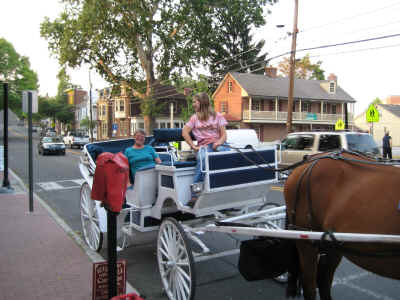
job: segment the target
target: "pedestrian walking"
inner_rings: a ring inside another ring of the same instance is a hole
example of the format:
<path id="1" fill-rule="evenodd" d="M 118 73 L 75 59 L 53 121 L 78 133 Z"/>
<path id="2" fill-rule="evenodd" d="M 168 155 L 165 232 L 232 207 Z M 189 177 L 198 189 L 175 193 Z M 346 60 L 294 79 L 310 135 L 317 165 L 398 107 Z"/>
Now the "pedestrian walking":
<path id="1" fill-rule="evenodd" d="M 386 132 L 383 138 L 383 158 L 387 158 L 392 159 L 392 139 L 388 132 Z"/>

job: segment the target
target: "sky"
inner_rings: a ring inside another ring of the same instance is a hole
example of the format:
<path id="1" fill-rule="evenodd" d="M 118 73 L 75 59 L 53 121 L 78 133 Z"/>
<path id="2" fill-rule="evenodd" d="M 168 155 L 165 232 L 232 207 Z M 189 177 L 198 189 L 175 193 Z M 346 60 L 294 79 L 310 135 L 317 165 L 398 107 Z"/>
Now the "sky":
<path id="1" fill-rule="evenodd" d="M 399 52 L 400 48 L 400 35 L 388 38 L 379 38 L 400 33 L 400 0 L 394 0 L 329 0 L 299 0 L 298 15 L 298 29 L 296 59 L 308 53 L 312 62 L 322 61 L 321 67 L 325 72 L 326 78 L 331 72 L 337 76 L 339 85 L 356 100 L 355 115 L 362 113 L 376 97 L 383 100 L 390 95 L 400 95 L 400 84 L 398 75 L 400 68 Z M 28 57 L 31 63 L 31 68 L 39 74 L 39 94 L 52 96 L 56 95 L 58 82 L 56 76 L 60 68 L 56 59 L 49 54 L 46 41 L 40 37 L 40 24 L 46 16 L 53 20 L 62 12 L 62 5 L 56 0 L 42 0 L 38 1 L 24 0 L 3 0 L 2 5 L 2 15 L 0 19 L 0 36 L 13 44 L 18 53 Z M 287 33 L 293 31 L 294 0 L 281 0 L 270 8 L 272 14 L 266 15 L 267 25 L 254 31 L 254 41 L 263 38 L 267 41 L 265 49 L 269 54 L 269 58 L 289 52 L 291 48 L 291 38 Z M 81 85 L 83 89 L 89 90 L 89 69 L 84 66 L 77 70 L 68 70 L 72 83 Z M 93 89 L 100 89 L 108 85 L 92 69 L 91 73 Z M 370 41 L 320 49 L 303 51 L 301 49 L 351 42 L 367 39 L 375 39 Z M 274 66 L 278 64 L 281 58 L 275 58 L 269 63 Z M 277 25 L 286 25 L 278 29 Z"/>

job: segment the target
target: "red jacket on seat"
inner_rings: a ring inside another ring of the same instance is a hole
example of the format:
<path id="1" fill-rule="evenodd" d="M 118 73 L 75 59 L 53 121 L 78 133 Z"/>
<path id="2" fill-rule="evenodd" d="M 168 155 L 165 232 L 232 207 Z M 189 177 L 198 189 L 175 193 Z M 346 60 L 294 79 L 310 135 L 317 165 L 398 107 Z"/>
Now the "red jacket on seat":
<path id="1" fill-rule="evenodd" d="M 94 200 L 98 200 L 102 202 L 106 208 L 114 212 L 120 212 L 125 199 L 125 195 L 129 178 L 129 164 L 128 160 L 122 152 L 115 154 L 108 152 L 104 152 L 97 157 L 96 166 L 93 183 L 91 194 L 91 198 Z"/>

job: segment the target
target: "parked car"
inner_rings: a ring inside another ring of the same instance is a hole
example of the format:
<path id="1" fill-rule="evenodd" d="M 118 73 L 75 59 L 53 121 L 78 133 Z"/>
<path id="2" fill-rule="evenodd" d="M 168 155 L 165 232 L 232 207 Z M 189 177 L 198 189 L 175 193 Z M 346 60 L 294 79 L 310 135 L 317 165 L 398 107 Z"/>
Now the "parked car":
<path id="1" fill-rule="evenodd" d="M 38 145 L 38 151 L 39 155 L 54 154 L 58 154 L 65 155 L 65 145 L 61 137 L 52 137 L 46 136 L 42 138 L 41 139 Z"/>
<path id="2" fill-rule="evenodd" d="M 63 140 L 66 146 L 68 146 L 72 149 L 74 147 L 81 148 L 88 143 L 89 143 L 89 136 L 87 135 L 83 132 L 79 132 L 69 131 L 66 136 L 64 136 Z"/>
<path id="3" fill-rule="evenodd" d="M 281 167 L 285 167 L 302 160 L 305 155 L 312 155 L 317 153 L 342 149 L 364 153 L 376 157 L 380 156 L 380 151 L 372 136 L 366 133 L 350 132 L 297 132 L 288 134 L 286 138 L 281 142 L 278 148 L 278 159 Z"/>
<path id="4" fill-rule="evenodd" d="M 259 140 L 255 130 L 253 129 L 228 129 L 230 130 L 226 130 L 227 134 L 227 143 L 233 147 L 250 149 L 251 147 L 256 148 L 259 146 Z"/>

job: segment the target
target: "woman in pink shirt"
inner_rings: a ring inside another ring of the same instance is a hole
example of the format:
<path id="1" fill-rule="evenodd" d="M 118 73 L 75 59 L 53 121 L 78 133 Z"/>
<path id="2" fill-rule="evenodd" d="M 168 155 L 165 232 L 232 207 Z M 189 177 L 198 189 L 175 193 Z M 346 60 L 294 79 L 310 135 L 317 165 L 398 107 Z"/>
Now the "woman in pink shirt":
<path id="1" fill-rule="evenodd" d="M 197 157 L 197 162 L 194 183 L 203 182 L 203 174 L 200 169 L 200 158 L 204 167 L 205 159 L 205 152 L 226 151 L 231 149 L 225 144 L 226 138 L 226 132 L 225 127 L 227 122 L 223 116 L 217 112 L 214 112 L 211 107 L 209 97 L 205 92 L 196 94 L 193 98 L 193 107 L 195 112 L 183 128 L 182 135 L 187 143 L 188 143 L 193 150 L 198 151 Z M 192 199 L 188 204 L 192 206 L 197 199 L 198 196 L 192 192 Z M 198 142 L 196 146 L 190 136 L 191 131 Z M 199 151 L 204 146 L 205 151 Z"/>

